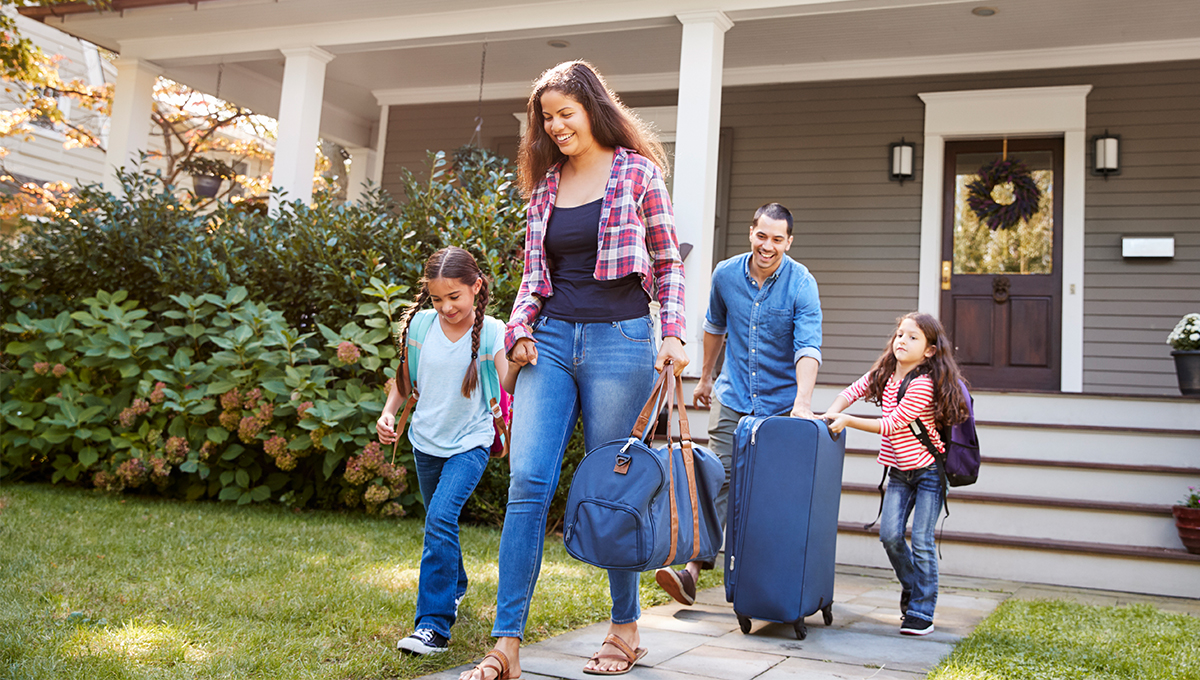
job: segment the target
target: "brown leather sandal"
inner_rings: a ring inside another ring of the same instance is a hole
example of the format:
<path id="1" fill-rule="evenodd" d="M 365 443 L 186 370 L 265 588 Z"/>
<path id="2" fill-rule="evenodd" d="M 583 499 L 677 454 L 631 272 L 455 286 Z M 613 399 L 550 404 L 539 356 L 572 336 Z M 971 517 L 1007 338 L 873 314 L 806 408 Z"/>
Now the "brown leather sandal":
<path id="1" fill-rule="evenodd" d="M 644 657 L 649 651 L 645 648 L 633 649 L 623 640 L 614 634 L 609 634 L 603 642 L 617 648 L 620 654 L 602 654 L 599 650 L 589 660 L 594 661 L 605 659 L 615 659 L 626 663 L 625 668 L 620 670 L 587 669 L 586 665 L 583 670 L 584 674 L 601 675 L 620 675 L 628 673 L 640 659 Z"/>
<path id="2" fill-rule="evenodd" d="M 505 654 L 499 650 L 493 649 L 486 654 L 483 658 L 471 671 L 479 670 L 480 674 L 481 680 L 486 680 L 486 673 L 491 670 L 498 671 L 492 680 L 520 680 L 520 676 L 509 676 L 509 663 Z M 484 663 L 490 658 L 494 658 L 499 666 Z"/>

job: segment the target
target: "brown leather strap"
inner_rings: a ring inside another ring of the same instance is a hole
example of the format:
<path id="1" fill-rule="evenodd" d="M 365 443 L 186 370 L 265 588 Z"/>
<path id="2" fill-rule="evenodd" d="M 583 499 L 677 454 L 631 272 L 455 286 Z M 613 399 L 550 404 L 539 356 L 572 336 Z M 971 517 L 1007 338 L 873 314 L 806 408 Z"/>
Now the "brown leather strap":
<path id="1" fill-rule="evenodd" d="M 674 460 L 671 421 L 671 414 L 674 410 L 677 389 L 676 380 L 672 368 L 669 363 L 663 368 L 667 373 L 666 388 L 668 419 L 667 423 L 668 473 L 670 532 L 670 549 L 666 560 L 662 566 L 667 566 L 673 564 L 678 546 L 678 540 L 679 522 L 674 471 Z"/>
<path id="2" fill-rule="evenodd" d="M 630 436 L 637 439 L 644 439 L 643 435 L 647 433 L 647 427 L 650 423 L 652 416 L 657 423 L 659 402 L 661 398 L 663 388 L 669 372 L 673 376 L 669 361 L 664 367 L 637 419 Z M 653 427 L 648 432 L 653 433 Z"/>
<path id="3" fill-rule="evenodd" d="M 681 381 L 676 386 L 676 396 L 678 403 L 681 434 L 681 446 L 687 477 L 693 523 L 693 545 L 694 549 L 689 561 L 695 560 L 699 554 L 700 546 L 700 526 L 698 512 L 698 505 L 697 484 L 695 474 L 693 447 L 690 435 L 690 426 L 684 402 Z"/>
<path id="4" fill-rule="evenodd" d="M 404 431 L 408 419 L 417 401 L 418 395 L 414 388 L 407 398 L 402 412 L 396 420 L 395 424 L 396 440 L 393 445 L 392 462 L 394 463 L 400 438 Z"/>

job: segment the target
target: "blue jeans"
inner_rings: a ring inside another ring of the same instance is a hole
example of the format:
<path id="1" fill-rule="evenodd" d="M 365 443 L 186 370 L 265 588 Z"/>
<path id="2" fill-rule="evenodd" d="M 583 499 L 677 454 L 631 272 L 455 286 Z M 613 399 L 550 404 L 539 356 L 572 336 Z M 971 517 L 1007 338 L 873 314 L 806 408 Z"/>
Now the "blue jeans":
<path id="1" fill-rule="evenodd" d="M 657 356 L 650 317 L 607 323 L 575 323 L 540 317 L 533 326 L 539 363 L 522 367 L 515 386 L 510 461 L 511 478 L 499 554 L 499 576 L 496 618 L 492 636 L 522 638 L 542 559 L 548 510 L 558 485 L 564 453 L 578 417 L 582 416 L 586 451 L 609 441 L 628 437 L 657 377 L 653 367 Z M 631 623 L 641 617 L 638 599 L 639 573 L 612 570 L 608 572 L 612 605 L 611 617 L 615 624 Z"/>
<path id="2" fill-rule="evenodd" d="M 415 629 L 429 628 L 448 638 L 456 616 L 455 600 L 466 592 L 468 580 L 463 563 L 459 539 L 459 519 L 462 508 L 481 478 L 489 458 L 489 452 L 481 446 L 446 458 L 429 455 L 414 449 L 415 465 L 420 489 L 426 509 L 425 525 L 415 622 Z"/>
<path id="3" fill-rule="evenodd" d="M 880 539 L 904 591 L 909 592 L 911 596 L 906 614 L 929 621 L 933 620 L 938 591 L 938 565 L 935 541 L 936 524 L 942 507 L 941 480 L 936 464 L 908 471 L 891 468 L 880 520 Z M 911 550 L 905 539 L 905 528 L 911 514 L 913 520 Z"/>

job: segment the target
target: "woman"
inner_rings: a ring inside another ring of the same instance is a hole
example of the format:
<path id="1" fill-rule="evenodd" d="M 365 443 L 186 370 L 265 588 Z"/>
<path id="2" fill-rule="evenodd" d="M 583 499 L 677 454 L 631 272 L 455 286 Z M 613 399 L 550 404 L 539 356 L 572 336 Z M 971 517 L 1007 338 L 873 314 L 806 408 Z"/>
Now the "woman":
<path id="1" fill-rule="evenodd" d="M 527 106 L 528 128 L 520 147 L 519 178 L 523 192 L 530 197 L 523 278 L 505 336 L 509 362 L 520 368 L 516 384 L 509 497 L 500 546 L 495 648 L 461 680 L 502 680 L 520 677 L 518 651 L 541 562 L 548 508 L 557 487 L 564 451 L 577 419 L 582 415 L 586 448 L 628 436 L 660 370 L 669 360 L 677 376 L 689 362 L 683 348 L 683 272 L 674 230 L 674 219 L 661 171 L 666 159 L 661 146 L 616 98 L 589 64 L 574 60 L 547 70 L 535 85 Z M 609 579 L 613 605 L 608 637 L 584 668 L 585 674 L 625 674 L 643 654 L 637 627 L 639 573 L 610 570 Z M 652 296 L 661 304 L 662 346 L 656 356 L 648 307 Z"/>

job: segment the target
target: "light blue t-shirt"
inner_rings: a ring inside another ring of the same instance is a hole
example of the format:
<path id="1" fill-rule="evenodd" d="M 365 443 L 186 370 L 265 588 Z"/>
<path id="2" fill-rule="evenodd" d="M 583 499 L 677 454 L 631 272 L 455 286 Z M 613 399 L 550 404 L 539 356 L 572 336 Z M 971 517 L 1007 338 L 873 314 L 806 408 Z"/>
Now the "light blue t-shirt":
<path id="1" fill-rule="evenodd" d="M 461 389 L 463 378 L 471 361 L 472 333 L 468 332 L 455 342 L 451 343 L 442 330 L 440 319 L 435 319 L 422 345 L 416 381 L 420 395 L 413 413 L 408 435 L 413 447 L 430 456 L 447 457 L 479 447 L 489 448 L 494 440 L 493 419 L 484 399 L 481 387 L 477 385 L 470 398 L 463 398 Z M 483 323 L 495 326 L 496 346 L 490 349 L 493 354 L 504 353 L 504 324 L 489 315 Z M 481 346 L 478 353 L 486 355 L 487 349 Z"/>

